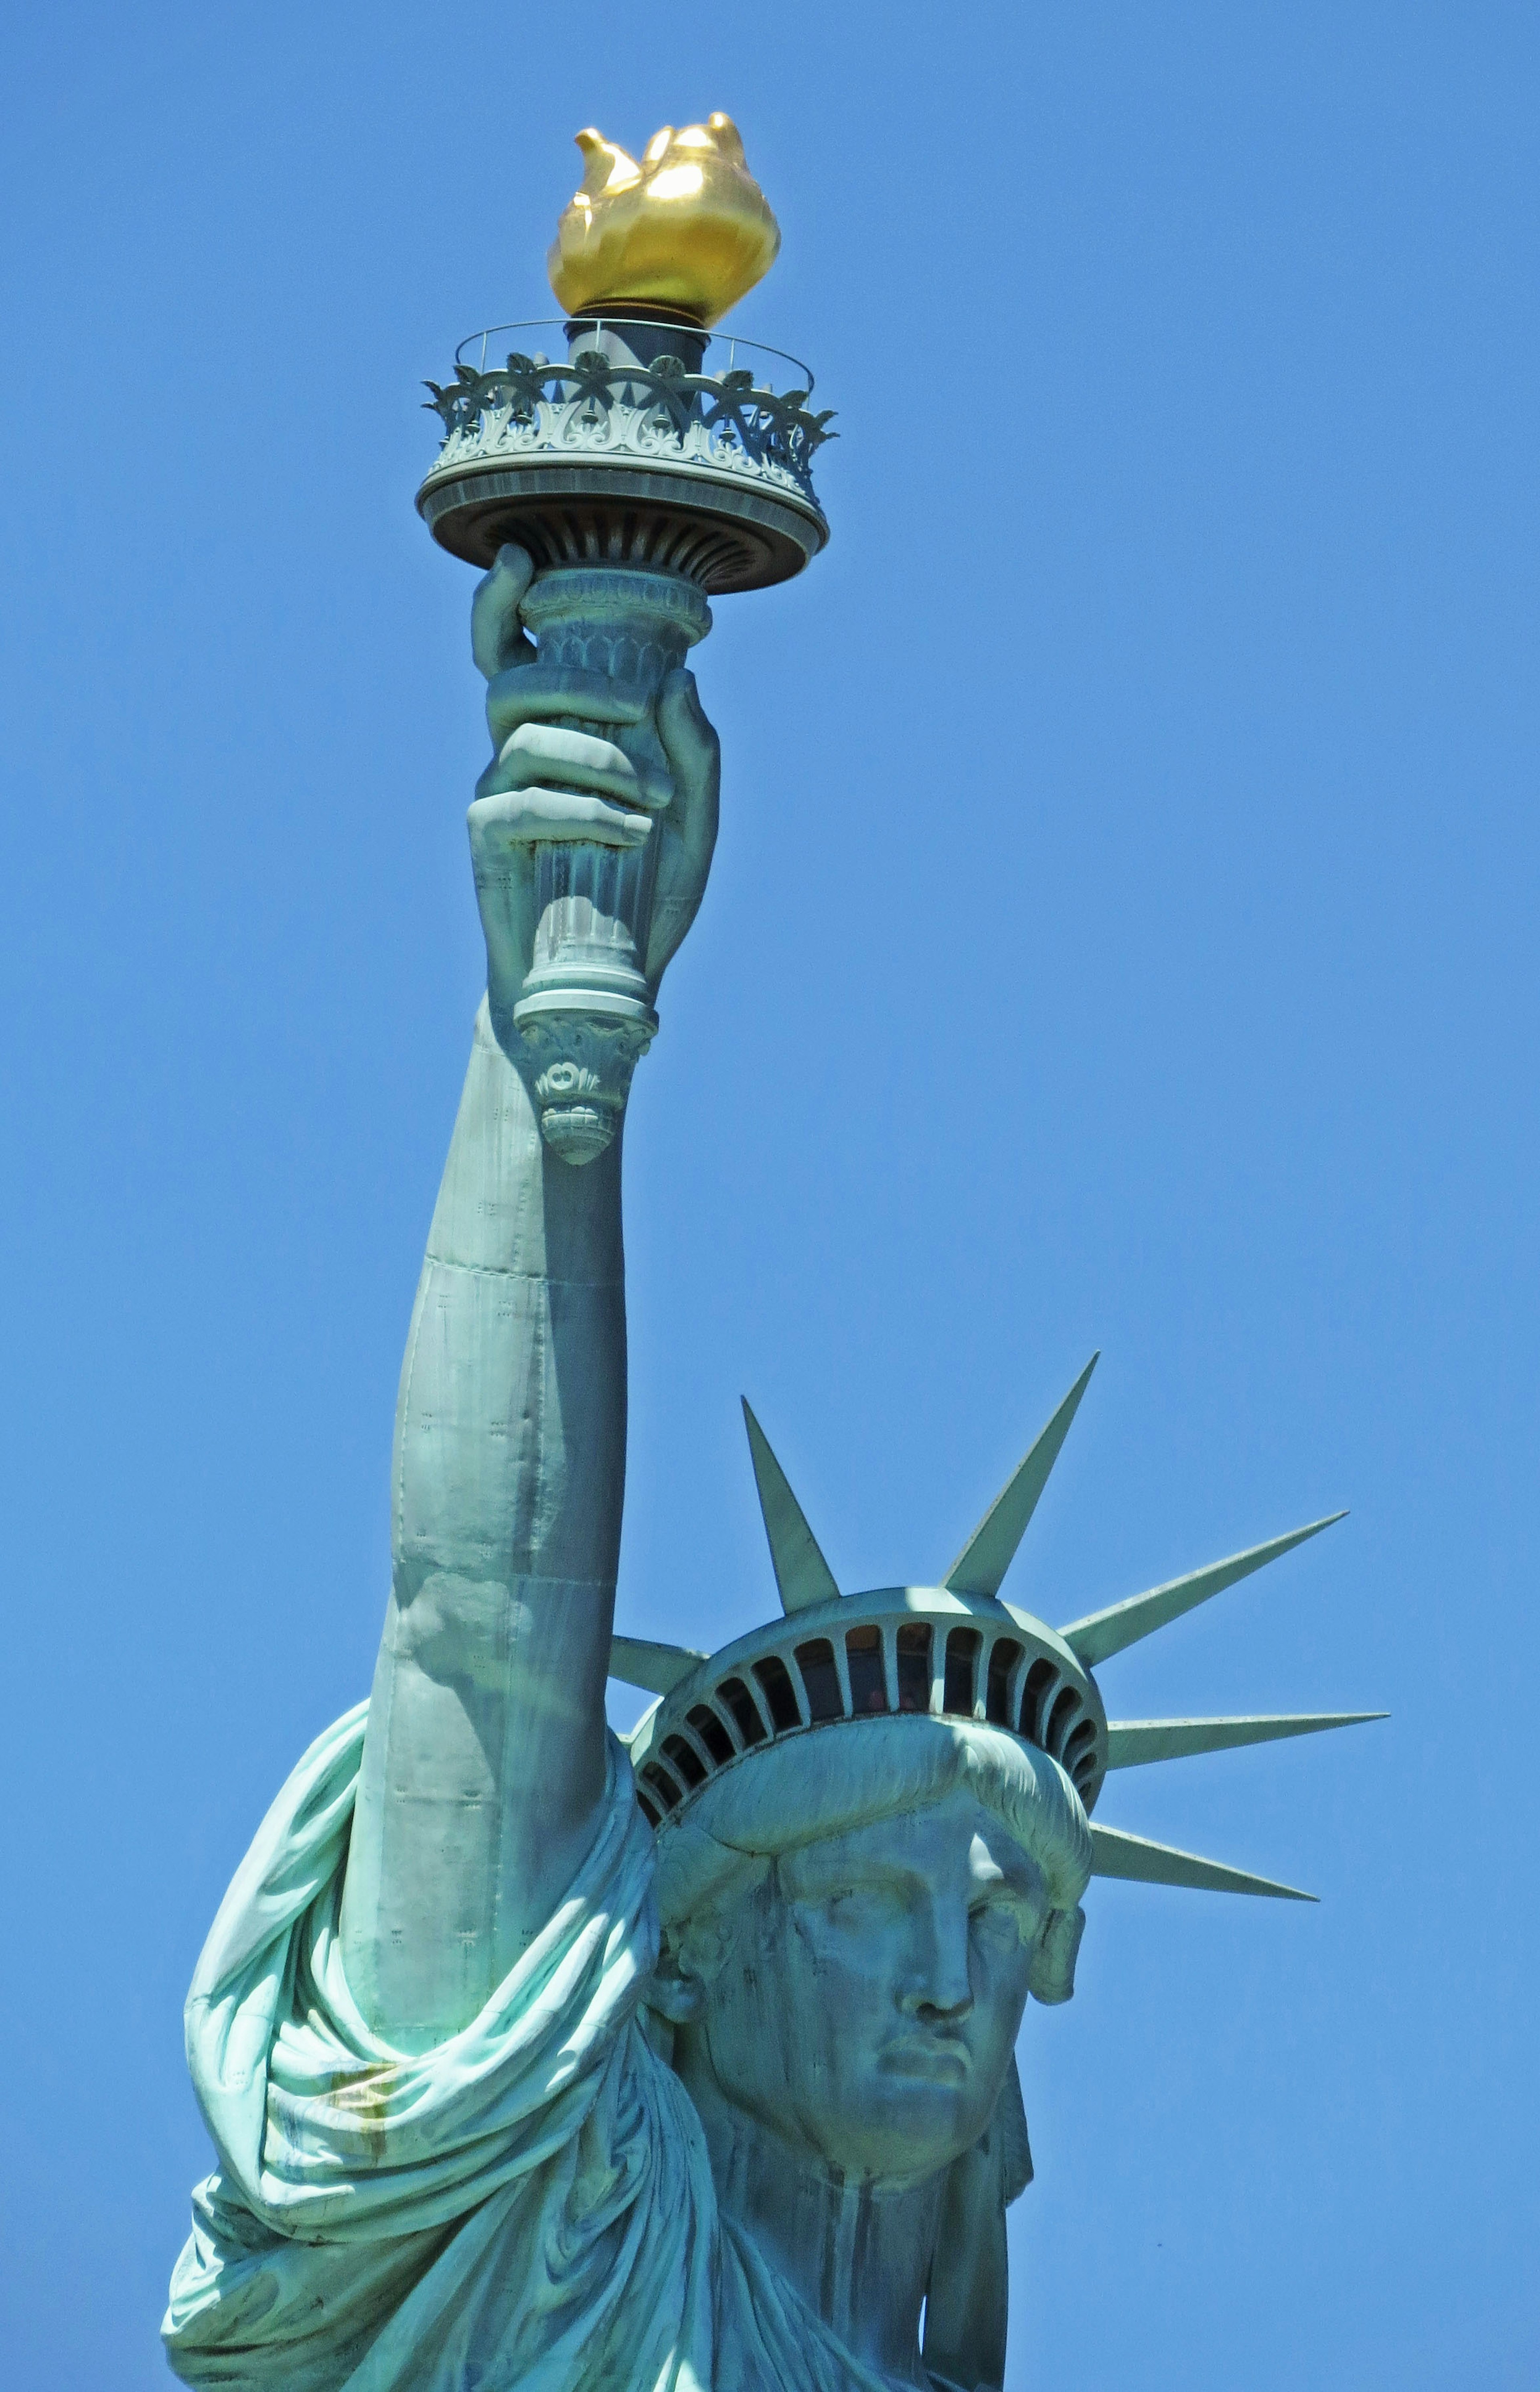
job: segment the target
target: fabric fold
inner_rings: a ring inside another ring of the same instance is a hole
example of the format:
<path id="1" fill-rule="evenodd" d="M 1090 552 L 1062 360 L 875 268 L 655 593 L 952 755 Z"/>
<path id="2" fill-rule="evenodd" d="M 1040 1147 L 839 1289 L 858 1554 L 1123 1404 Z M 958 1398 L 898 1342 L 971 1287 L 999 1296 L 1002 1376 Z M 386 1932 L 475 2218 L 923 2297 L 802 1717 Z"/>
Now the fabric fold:
<path id="1" fill-rule="evenodd" d="M 421 2055 L 397 2052 L 372 2032 L 354 2003 L 342 1963 L 341 1899 L 368 1707 L 360 1704 L 311 1745 L 266 1816 L 221 1906 L 196 1970 L 185 2015 L 189 2069 L 220 2164 L 194 2196 L 193 2230 L 175 2271 L 163 2333 L 172 2367 L 188 2384 L 274 2392 L 884 2392 L 718 2208 L 702 2127 L 686 2092 L 641 2031 L 637 2006 L 658 1953 L 652 1837 L 636 1805 L 628 1758 L 611 1739 L 606 1793 L 591 1847 L 553 1918 L 463 2031 Z"/>

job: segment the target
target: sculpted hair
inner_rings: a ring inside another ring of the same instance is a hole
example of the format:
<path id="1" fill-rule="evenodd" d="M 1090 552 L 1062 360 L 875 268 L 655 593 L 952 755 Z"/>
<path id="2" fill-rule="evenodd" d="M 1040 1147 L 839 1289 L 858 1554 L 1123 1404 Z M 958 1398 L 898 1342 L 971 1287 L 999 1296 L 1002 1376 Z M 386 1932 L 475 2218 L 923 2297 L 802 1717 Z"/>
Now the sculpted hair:
<path id="1" fill-rule="evenodd" d="M 1074 1915 L 1091 1874 L 1091 1834 L 1078 1793 L 1058 1762 L 1004 1732 L 981 1723 L 920 1715 L 836 1722 L 751 1756 L 718 1773 L 697 1795 L 678 1825 L 666 1822 L 657 1833 L 658 1900 L 664 1932 L 674 1943 L 692 1918 L 717 1907 L 740 1880 L 760 1873 L 753 1867 L 816 1840 L 927 1806 L 961 1787 L 993 1814 L 1042 1869 L 1053 1911 Z"/>

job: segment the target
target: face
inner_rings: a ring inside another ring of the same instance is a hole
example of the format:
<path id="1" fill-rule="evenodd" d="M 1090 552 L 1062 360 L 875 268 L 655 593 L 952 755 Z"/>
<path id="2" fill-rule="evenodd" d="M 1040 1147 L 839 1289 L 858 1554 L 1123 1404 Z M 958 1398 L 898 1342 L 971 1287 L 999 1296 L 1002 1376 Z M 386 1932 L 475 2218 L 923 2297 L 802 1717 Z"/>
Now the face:
<path id="1" fill-rule="evenodd" d="M 675 2049 L 685 2080 L 705 2069 L 726 2101 L 853 2178 L 893 2181 L 921 2178 L 948 2164 L 983 2134 L 1004 2078 L 1026 2000 L 1034 1950 L 1050 1909 L 1039 1867 L 970 1793 L 959 1789 L 926 1809 L 810 1844 L 778 1861 L 761 1886 L 731 1914 L 718 1941 L 683 1939 L 682 1966 L 699 1968 L 699 2010 Z"/>

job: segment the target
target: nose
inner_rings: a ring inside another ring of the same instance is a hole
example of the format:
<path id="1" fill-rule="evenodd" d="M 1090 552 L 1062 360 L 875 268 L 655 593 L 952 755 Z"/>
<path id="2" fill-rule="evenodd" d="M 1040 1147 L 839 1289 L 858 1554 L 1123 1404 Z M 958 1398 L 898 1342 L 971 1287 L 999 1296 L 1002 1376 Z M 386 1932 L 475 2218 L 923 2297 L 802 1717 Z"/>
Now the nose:
<path id="1" fill-rule="evenodd" d="M 968 1969 L 968 1948 L 965 1914 L 955 1920 L 948 1917 L 940 1904 L 924 1904 L 911 1921 L 912 1938 L 899 1994 L 900 2010 L 928 2024 L 962 2022 L 971 2012 L 974 2001 Z"/>

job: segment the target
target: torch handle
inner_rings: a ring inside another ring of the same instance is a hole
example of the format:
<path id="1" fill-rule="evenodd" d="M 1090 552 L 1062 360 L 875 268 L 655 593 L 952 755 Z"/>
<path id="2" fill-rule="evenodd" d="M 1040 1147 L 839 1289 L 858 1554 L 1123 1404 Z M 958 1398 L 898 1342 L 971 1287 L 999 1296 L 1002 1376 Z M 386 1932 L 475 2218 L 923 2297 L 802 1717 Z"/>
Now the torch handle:
<path id="1" fill-rule="evenodd" d="M 513 1020 L 531 1055 L 542 1134 L 552 1150 L 573 1165 L 589 1161 L 611 1143 L 623 1115 L 634 1067 L 658 1028 L 645 973 L 662 826 L 655 820 L 654 835 L 638 849 L 621 849 L 586 841 L 543 842 L 536 848 L 537 921 L 533 959 Z M 651 709 L 664 677 L 710 626 L 709 608 L 694 585 L 671 576 L 615 567 L 558 567 L 537 578 L 523 602 L 523 619 L 536 636 L 540 662 L 603 673 L 646 696 L 647 709 L 633 726 L 573 722 L 617 744 L 648 776 L 667 774 L 667 762 Z"/>

